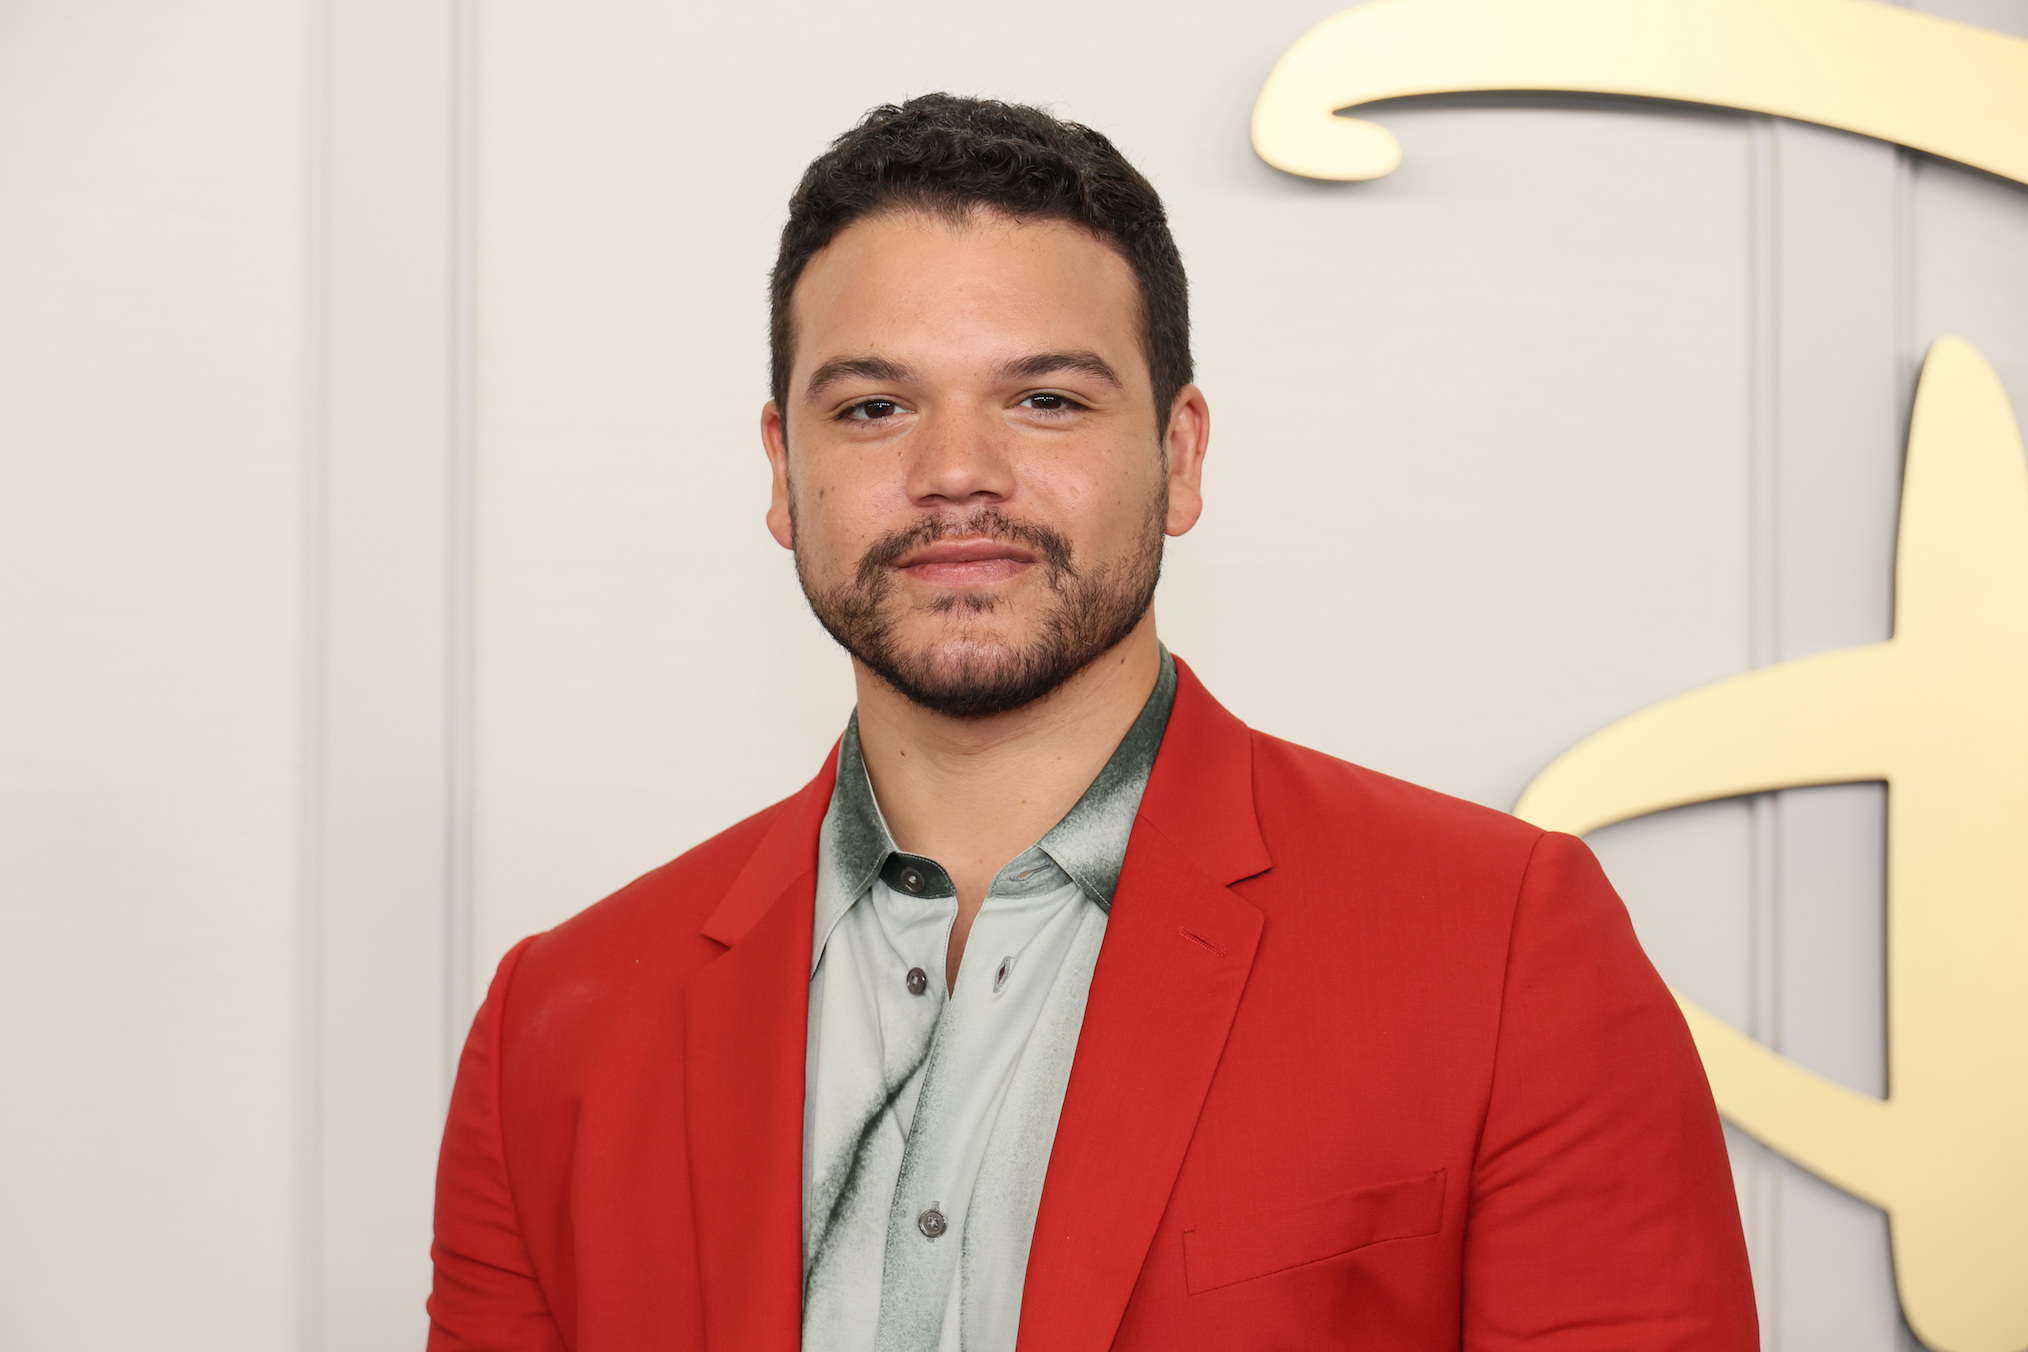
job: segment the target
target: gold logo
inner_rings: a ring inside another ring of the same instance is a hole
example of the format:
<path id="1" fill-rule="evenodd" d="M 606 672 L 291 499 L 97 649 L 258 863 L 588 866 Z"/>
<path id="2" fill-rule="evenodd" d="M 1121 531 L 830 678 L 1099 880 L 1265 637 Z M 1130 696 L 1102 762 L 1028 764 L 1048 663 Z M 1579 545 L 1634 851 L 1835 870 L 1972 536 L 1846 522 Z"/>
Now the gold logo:
<path id="1" fill-rule="evenodd" d="M 1532 823 L 1577 833 L 1670 807 L 1786 787 L 1879 780 L 1890 784 L 1888 997 L 1890 1098 L 1877 1101 L 1805 1071 L 1687 1002 L 1682 1002 L 1724 1114 L 1775 1150 L 1889 1213 L 1901 1299 L 1910 1324 L 1928 1345 L 1951 1352 L 2015 1352 L 2028 1343 L 2028 467 L 2012 413 L 1992 369 L 1966 342 L 1946 337 L 1933 345 L 1919 385 L 1909 443 L 1897 561 L 1895 636 L 1883 643 L 1777 664 L 1683 695 L 1617 722 L 1560 757 L 1529 786 L 1516 810 Z"/>
<path id="2" fill-rule="evenodd" d="M 1788 117 L 1890 141 L 2028 183 L 2028 42 L 1870 0 L 1373 0 L 1325 21 L 1300 38 L 1278 61 L 1256 102 L 1252 123 L 1253 147 L 1267 163 L 1305 177 L 1348 181 L 1381 177 L 1398 166 L 1401 150 L 1391 132 L 1339 112 L 1382 100 L 1443 93 L 1498 91 L 1586 92 L 1697 103 Z"/>
<path id="3" fill-rule="evenodd" d="M 1555 761 L 1526 789 L 1516 813 L 1542 826 L 1579 833 L 1676 806 L 1791 787 L 1880 780 L 1889 784 L 1889 1098 L 1871 1099 L 1802 1069 L 1683 1000 L 1722 1113 L 1775 1150 L 1889 1214 L 1901 1305 L 1915 1333 L 1938 1352 L 2016 1352 L 2028 1344 L 2028 470 L 2015 417 L 1989 364 L 1964 340 L 1944 337 L 1933 345 L 1920 378 L 1910 433 L 1898 547 L 1895 634 L 1886 642 L 1769 666 L 1661 703 L 1602 730 Z M 1346 180 L 1383 176 L 1399 163 L 1399 144 L 1379 126 L 1338 114 L 1377 100 L 1443 92 L 1549 90 L 1663 98 L 1786 116 L 1892 141 L 2028 184 L 2028 42 L 1864 0 L 1375 0 L 1320 24 L 1283 55 L 1255 104 L 1253 144 L 1267 162 L 1302 176 Z"/>

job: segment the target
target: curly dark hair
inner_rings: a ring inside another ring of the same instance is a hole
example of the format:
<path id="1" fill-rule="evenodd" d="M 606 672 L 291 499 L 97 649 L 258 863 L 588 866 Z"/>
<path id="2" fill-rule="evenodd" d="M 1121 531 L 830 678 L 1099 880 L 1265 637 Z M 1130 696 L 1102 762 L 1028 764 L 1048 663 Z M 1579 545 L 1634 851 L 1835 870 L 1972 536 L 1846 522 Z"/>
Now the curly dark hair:
<path id="1" fill-rule="evenodd" d="M 1019 220 L 1060 220 L 1076 224 L 1115 249 L 1131 267 L 1140 288 L 1143 348 L 1152 376 L 1158 423 L 1165 429 L 1173 397 L 1192 379 L 1186 275 L 1157 192 L 1103 134 L 1032 106 L 936 93 L 873 109 L 810 164 L 792 197 L 770 283 L 771 392 L 785 411 L 793 353 L 790 302 L 797 282 L 811 259 L 851 223 L 878 212 L 910 209 L 958 219 L 982 208 Z"/>

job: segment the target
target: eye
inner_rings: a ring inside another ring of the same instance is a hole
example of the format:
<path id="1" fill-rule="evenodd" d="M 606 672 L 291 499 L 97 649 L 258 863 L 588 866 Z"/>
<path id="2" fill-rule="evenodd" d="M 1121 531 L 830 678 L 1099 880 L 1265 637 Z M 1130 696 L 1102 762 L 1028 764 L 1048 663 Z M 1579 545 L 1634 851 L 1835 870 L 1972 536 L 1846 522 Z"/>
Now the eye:
<path id="1" fill-rule="evenodd" d="M 844 416 L 849 419 L 860 420 L 878 420 L 891 418 L 901 411 L 899 404 L 892 400 L 880 399 L 869 399 L 853 405 L 846 410 Z"/>
<path id="2" fill-rule="evenodd" d="M 1019 402 L 1021 406 L 1044 412 L 1070 411 L 1083 408 L 1083 405 L 1063 394 L 1043 392 L 1029 395 Z"/>

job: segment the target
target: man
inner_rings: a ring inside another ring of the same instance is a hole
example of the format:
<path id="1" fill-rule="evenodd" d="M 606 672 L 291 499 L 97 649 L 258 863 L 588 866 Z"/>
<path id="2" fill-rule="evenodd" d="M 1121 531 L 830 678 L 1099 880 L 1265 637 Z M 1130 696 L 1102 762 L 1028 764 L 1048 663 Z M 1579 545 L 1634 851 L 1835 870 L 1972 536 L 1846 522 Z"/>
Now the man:
<path id="1" fill-rule="evenodd" d="M 1156 194 L 1101 135 L 1029 108 L 935 95 L 875 111 L 813 163 L 793 199 L 773 282 L 773 396 L 761 418 L 774 489 L 768 519 L 819 618 L 852 656 L 859 705 L 838 747 L 809 786 L 507 955 L 471 1030 L 440 1165 L 433 1349 L 1268 1349 L 1752 1349 L 1756 1324 L 1726 1155 L 1693 1046 L 1608 885 L 1581 843 L 1249 731 L 1158 644 L 1151 606 L 1164 540 L 1196 522 L 1209 413 L 1191 377 L 1184 273 Z"/>

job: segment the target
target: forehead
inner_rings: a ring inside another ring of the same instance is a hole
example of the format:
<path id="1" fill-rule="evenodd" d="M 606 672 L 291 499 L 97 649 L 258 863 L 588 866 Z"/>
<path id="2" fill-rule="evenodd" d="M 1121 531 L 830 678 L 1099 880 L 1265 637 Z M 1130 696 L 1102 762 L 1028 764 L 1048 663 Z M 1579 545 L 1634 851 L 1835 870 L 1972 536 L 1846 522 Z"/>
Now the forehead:
<path id="1" fill-rule="evenodd" d="M 840 354 L 941 355 L 954 360 L 970 354 L 1002 361 L 1010 348 L 1069 348 L 1099 351 L 1126 361 L 1139 354 L 1139 289 L 1131 268 L 1116 250 L 1076 225 L 1058 221 L 1019 221 L 981 212 L 956 219 L 911 212 L 875 215 L 853 223 L 812 259 L 793 291 L 792 316 L 797 376 Z"/>

